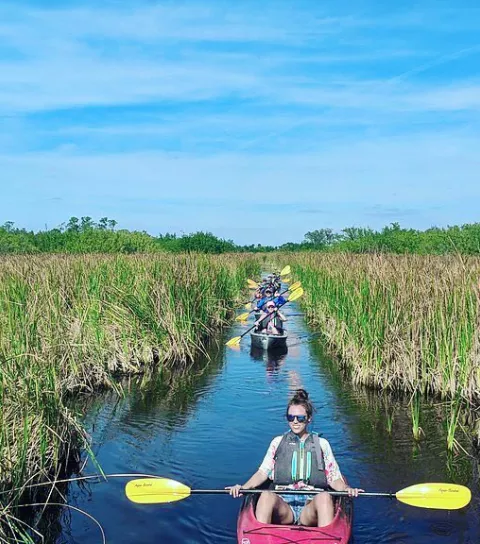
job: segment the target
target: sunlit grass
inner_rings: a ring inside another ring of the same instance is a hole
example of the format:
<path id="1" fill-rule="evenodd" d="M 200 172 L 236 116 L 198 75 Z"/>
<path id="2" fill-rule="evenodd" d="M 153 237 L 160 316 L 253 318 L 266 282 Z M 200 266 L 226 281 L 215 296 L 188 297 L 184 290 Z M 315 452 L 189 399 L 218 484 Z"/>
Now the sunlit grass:
<path id="1" fill-rule="evenodd" d="M 421 437 L 420 414 L 418 410 L 417 395 L 432 394 L 443 399 L 460 399 L 467 404 L 478 404 L 480 400 L 480 321 L 478 283 L 480 275 L 480 262 L 479 258 L 327 254 L 310 253 L 293 255 L 289 260 L 293 267 L 295 279 L 301 280 L 306 293 L 303 300 L 306 315 L 313 326 L 319 329 L 344 368 L 348 370 L 354 382 L 377 388 L 404 392 L 412 396 L 412 428 L 415 435 Z M 448 419 L 449 423 L 448 447 L 453 448 L 458 418 L 457 402 L 451 404 L 453 410 Z"/>
<path id="2" fill-rule="evenodd" d="M 97 255 L 80 257 L 51 256 L 5 258 L 0 264 L 0 488 L 20 487 L 33 478 L 45 478 L 63 472 L 70 451 L 86 446 L 85 434 L 65 402 L 68 395 L 91 392 L 100 387 L 116 387 L 116 375 L 139 373 L 149 370 L 186 370 L 197 354 L 204 351 L 213 333 L 228 321 L 245 285 L 245 279 L 259 272 L 258 260 L 244 255 L 234 255 L 210 257 L 199 255 L 158 255 L 109 257 Z M 18 494 L 0 499 L 0 506 L 18 498 Z"/>

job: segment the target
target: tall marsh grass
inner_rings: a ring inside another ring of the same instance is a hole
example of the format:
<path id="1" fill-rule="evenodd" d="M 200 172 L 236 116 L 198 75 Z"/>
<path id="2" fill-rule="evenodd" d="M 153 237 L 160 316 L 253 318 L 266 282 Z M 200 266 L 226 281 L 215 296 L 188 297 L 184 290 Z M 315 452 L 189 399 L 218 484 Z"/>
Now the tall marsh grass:
<path id="1" fill-rule="evenodd" d="M 4 258 L 0 263 L 0 489 L 20 487 L 35 479 L 53 477 L 65 470 L 65 463 L 74 449 L 87 446 L 86 438 L 74 415 L 66 407 L 66 399 L 69 395 L 92 391 L 99 387 L 115 387 L 115 375 L 139 373 L 151 368 L 185 370 L 198 353 L 205 350 L 209 337 L 228 320 L 245 284 L 246 278 L 259 272 L 258 261 L 248 256 L 233 255 L 213 257 L 190 255 L 162 255 L 106 257 L 97 255 L 78 257 L 57 256 Z M 0 514 L 4 505 L 19 498 L 20 493 L 0 496 Z"/>
<path id="2" fill-rule="evenodd" d="M 330 346 L 355 382 L 378 388 L 407 392 L 415 400 L 419 395 L 432 394 L 444 399 L 450 399 L 454 415 L 450 421 L 458 425 L 458 406 L 465 403 L 480 404 L 480 301 L 479 296 L 480 258 L 374 255 L 326 254 L 296 254 L 289 262 L 293 265 L 295 278 L 302 281 L 305 291 L 303 302 L 308 320 L 321 331 Z M 415 435 L 419 432 L 419 415 L 414 403 L 411 408 Z M 450 437 L 449 448 L 454 443 Z"/>

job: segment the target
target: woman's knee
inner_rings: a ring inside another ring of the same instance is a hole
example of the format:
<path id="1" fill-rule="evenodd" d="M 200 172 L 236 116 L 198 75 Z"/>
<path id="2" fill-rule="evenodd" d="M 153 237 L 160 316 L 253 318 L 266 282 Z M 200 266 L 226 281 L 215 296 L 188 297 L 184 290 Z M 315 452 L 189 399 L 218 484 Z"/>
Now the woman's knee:
<path id="1" fill-rule="evenodd" d="M 265 491 L 260 494 L 259 500 L 258 502 L 264 505 L 269 504 L 275 504 L 277 500 L 277 496 L 276 494 L 269 491 Z"/>
<path id="2" fill-rule="evenodd" d="M 333 506 L 333 501 L 331 496 L 327 493 L 319 493 L 314 497 L 313 502 L 316 508 L 319 509 L 328 508 Z"/>

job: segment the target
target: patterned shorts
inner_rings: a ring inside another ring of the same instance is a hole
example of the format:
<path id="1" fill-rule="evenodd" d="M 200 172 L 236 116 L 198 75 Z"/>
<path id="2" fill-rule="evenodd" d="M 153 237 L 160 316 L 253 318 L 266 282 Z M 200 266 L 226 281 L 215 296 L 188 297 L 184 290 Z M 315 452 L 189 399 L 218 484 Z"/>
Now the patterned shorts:
<path id="1" fill-rule="evenodd" d="M 294 518 L 294 524 L 299 524 L 299 521 L 301 513 L 306 504 L 311 501 L 312 497 L 311 495 L 294 495 L 282 494 L 281 497 L 290 507 L 292 511 Z"/>

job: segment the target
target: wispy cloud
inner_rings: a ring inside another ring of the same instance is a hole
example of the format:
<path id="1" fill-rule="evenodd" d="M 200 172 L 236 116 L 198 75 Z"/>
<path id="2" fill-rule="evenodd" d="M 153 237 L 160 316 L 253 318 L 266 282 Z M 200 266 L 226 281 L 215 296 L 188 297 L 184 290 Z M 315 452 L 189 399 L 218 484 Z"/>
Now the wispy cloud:
<path id="1" fill-rule="evenodd" d="M 433 64 L 438 55 L 435 51 L 425 52 L 425 42 L 420 48 L 400 46 L 378 31 L 386 21 L 349 15 L 332 17 L 321 13 L 311 13 L 311 7 L 294 11 L 271 4 L 253 17 L 246 7 L 235 7 L 227 11 L 215 3 L 203 8 L 183 5 L 179 7 L 153 6 L 139 3 L 136 9 L 95 7 L 46 10 L 6 5 L 2 9 L 3 23 L 0 32 L 4 46 L 17 53 L 10 61 L 7 54 L 0 65 L 0 108 L 6 113 L 98 105 L 145 103 L 159 101 L 208 101 L 220 98 L 252 99 L 326 107 L 361 108 L 383 105 L 387 109 L 421 109 L 426 101 L 416 97 L 416 91 L 385 87 L 393 78 L 430 58 Z M 343 45 L 346 38 L 356 36 L 364 27 L 379 34 L 379 43 L 354 48 Z M 379 70 L 360 78 L 357 63 L 369 64 L 382 61 L 395 66 L 400 72 L 388 71 L 387 78 L 377 79 Z M 460 83 L 457 95 L 462 96 L 465 84 Z M 351 67 L 342 71 L 344 64 Z"/>

